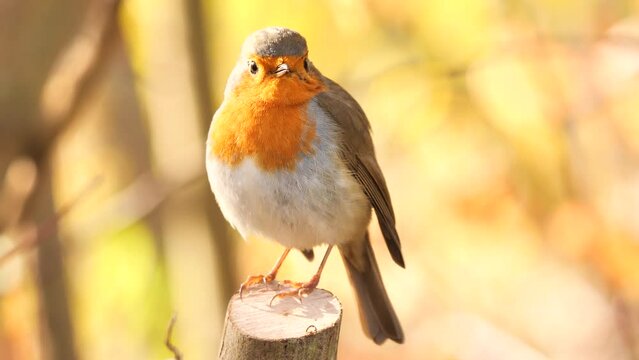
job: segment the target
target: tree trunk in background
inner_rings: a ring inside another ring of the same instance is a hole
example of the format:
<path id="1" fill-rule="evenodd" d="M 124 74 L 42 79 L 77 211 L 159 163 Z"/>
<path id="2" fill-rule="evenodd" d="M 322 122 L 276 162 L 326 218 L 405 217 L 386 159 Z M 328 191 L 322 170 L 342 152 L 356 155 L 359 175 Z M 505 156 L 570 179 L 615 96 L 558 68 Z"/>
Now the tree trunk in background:
<path id="1" fill-rule="evenodd" d="M 63 257 L 63 251 L 58 234 L 58 228 L 54 220 L 57 212 L 53 198 L 51 157 L 60 134 L 64 132 L 75 118 L 76 111 L 93 88 L 102 70 L 108 62 L 110 50 L 117 33 L 117 18 L 120 0 L 94 0 L 79 29 L 56 57 L 56 61 L 47 76 L 38 108 L 40 113 L 35 122 L 40 130 L 34 137 L 25 140 L 24 149 L 29 157 L 34 160 L 38 168 L 38 177 L 36 187 L 24 214 L 24 218 L 41 223 L 48 221 L 53 225 L 43 233 L 38 234 L 37 252 L 38 256 L 37 267 L 41 304 L 46 333 L 43 343 L 43 348 L 50 359 L 73 360 L 77 358 L 71 312 L 68 296 L 68 288 Z"/>
<path id="2" fill-rule="evenodd" d="M 157 176 L 170 184 L 183 184 L 194 178 L 198 180 L 194 185 L 177 189 L 164 203 L 160 210 L 161 228 L 167 263 L 167 272 L 175 310 L 178 314 L 176 342 L 182 352 L 194 359 L 216 358 L 223 321 L 226 300 L 229 295 L 232 273 L 228 265 L 228 238 L 225 224 L 219 212 L 214 210 L 215 204 L 207 183 L 204 171 L 204 117 L 210 118 L 210 107 L 204 99 L 209 98 L 204 70 L 206 62 L 196 50 L 200 45 L 192 45 L 193 39 L 198 39 L 200 30 L 191 28 L 192 23 L 183 4 L 179 2 L 164 1 L 154 5 L 154 11 L 146 12 L 141 4 L 128 8 L 133 11 L 127 14 L 133 23 L 139 22 L 145 25 L 128 27 L 130 50 L 140 67 L 138 90 L 148 118 L 154 169 Z M 198 277 L 192 276 L 196 268 Z"/>
<path id="3" fill-rule="evenodd" d="M 73 325 L 71 319 L 70 308 L 68 296 L 68 287 L 63 257 L 63 250 L 58 233 L 57 225 L 53 224 L 51 231 L 40 243 L 37 249 L 37 269 L 40 293 L 42 316 L 48 333 L 43 344 L 43 349 L 48 358 L 70 360 L 77 359 Z M 52 216 L 56 211 L 52 197 L 51 176 L 51 167 L 48 159 L 41 161 L 38 167 L 38 181 L 25 217 L 41 222 Z"/>
<path id="4" fill-rule="evenodd" d="M 187 21 L 187 28 L 191 65 L 193 70 L 192 77 L 196 90 L 202 133 L 206 135 L 214 112 L 213 107 L 214 102 L 210 85 L 209 59 L 207 50 L 208 46 L 203 15 L 202 4 L 200 0 L 185 0 L 185 6 Z M 218 257 L 217 267 L 219 272 L 223 277 L 217 279 L 220 285 L 223 302 L 229 298 L 237 289 L 235 282 L 235 269 L 231 262 L 233 258 L 233 245 L 229 235 L 231 230 L 220 210 L 211 192 L 207 190 L 207 211 L 213 237 L 213 245 L 215 253 L 227 255 Z"/>

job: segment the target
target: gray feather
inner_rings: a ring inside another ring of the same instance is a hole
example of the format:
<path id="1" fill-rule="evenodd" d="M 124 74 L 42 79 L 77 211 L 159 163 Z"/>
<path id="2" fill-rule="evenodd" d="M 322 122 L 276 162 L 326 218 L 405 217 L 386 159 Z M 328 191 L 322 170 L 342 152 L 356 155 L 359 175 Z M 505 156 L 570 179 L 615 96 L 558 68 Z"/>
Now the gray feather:
<path id="1" fill-rule="evenodd" d="M 268 57 L 289 56 L 301 56 L 307 53 L 307 46 L 305 38 L 295 31 L 286 28 L 278 27 L 269 27 L 255 32 L 248 36 L 242 47 L 242 53 L 243 57 L 248 57 L 252 55 L 256 55 Z"/>

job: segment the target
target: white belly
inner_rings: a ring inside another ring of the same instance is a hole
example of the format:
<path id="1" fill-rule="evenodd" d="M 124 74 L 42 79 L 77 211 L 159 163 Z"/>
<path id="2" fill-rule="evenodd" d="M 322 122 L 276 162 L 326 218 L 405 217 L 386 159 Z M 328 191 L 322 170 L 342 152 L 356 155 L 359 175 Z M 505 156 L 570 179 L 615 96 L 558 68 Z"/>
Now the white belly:
<path id="1" fill-rule="evenodd" d="M 301 157 L 295 169 L 267 172 L 259 168 L 252 158 L 246 158 L 237 166 L 230 166 L 220 162 L 207 151 L 207 170 L 211 186 L 221 210 L 228 221 L 239 231 L 244 238 L 254 235 L 265 237 L 280 242 L 286 247 L 307 248 L 322 244 L 338 244 L 354 240 L 363 236 L 370 219 L 370 204 L 362 189 L 339 158 L 332 123 L 313 103 L 309 108 L 309 113 L 313 113 L 317 126 L 317 137 L 314 142 L 314 155 Z"/>

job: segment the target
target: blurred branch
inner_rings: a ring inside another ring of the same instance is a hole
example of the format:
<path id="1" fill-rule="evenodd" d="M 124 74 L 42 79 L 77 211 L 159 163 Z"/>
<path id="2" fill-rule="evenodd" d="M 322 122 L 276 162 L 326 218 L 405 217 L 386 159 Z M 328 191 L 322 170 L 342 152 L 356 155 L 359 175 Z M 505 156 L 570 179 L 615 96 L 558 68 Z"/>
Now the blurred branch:
<path id="1" fill-rule="evenodd" d="M 168 326 L 165 340 L 165 344 L 168 349 L 172 352 L 174 356 L 174 360 L 182 360 L 182 355 L 180 351 L 172 342 L 172 335 L 175 323 L 176 323 L 177 319 L 177 314 L 174 314 L 172 317 Z"/>
<path id="2" fill-rule="evenodd" d="M 11 161 L 6 172 L 3 183 L 0 188 L 0 233 L 10 231 L 17 226 L 22 215 L 25 204 L 33 191 L 37 178 L 37 169 L 33 161 L 27 158 L 16 158 Z"/>
<path id="3" fill-rule="evenodd" d="M 40 100 L 40 112 L 42 123 L 45 129 L 43 138 L 32 144 L 31 155 L 36 159 L 43 157 L 48 151 L 58 137 L 69 125 L 73 119 L 79 105 L 109 59 L 110 48 L 117 36 L 117 15 L 121 0 L 95 0 L 89 10 L 87 16 L 78 32 L 67 47 L 63 50 L 52 68 L 44 85 Z"/>
<path id="4" fill-rule="evenodd" d="M 101 178 L 95 178 L 74 198 L 67 203 L 59 207 L 58 211 L 41 224 L 35 229 L 37 231 L 26 231 L 23 235 L 19 237 L 17 245 L 4 254 L 0 255 L 0 267 L 5 264 L 6 261 L 23 251 L 33 247 L 40 243 L 49 239 L 54 235 L 57 229 L 57 225 L 62 218 L 81 200 L 87 196 L 91 192 L 101 183 Z"/>
<path id="5" fill-rule="evenodd" d="M 143 219 L 160 206 L 169 196 L 177 191 L 193 185 L 202 179 L 202 172 L 190 174 L 177 183 L 164 181 L 158 178 L 150 170 L 138 176 L 130 185 L 114 195 L 98 210 L 93 218 L 74 231 L 84 238 L 91 238 L 102 232 L 108 231 L 115 232 Z"/>

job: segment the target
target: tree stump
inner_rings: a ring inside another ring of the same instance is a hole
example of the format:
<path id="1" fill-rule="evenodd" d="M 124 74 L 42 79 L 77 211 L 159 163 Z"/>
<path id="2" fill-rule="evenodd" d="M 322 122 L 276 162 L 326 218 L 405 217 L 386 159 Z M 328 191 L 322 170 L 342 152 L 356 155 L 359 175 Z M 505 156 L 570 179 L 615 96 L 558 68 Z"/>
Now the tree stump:
<path id="1" fill-rule="evenodd" d="M 237 293 L 229 300 L 219 358 L 224 360 L 317 359 L 335 359 L 336 355 L 342 314 L 341 304 L 335 296 L 323 289 L 317 289 L 303 299 L 301 305 L 296 298 L 276 299 L 270 307 L 269 303 L 276 293 L 288 288 L 275 283 L 254 285 L 244 292 L 242 301 Z"/>

